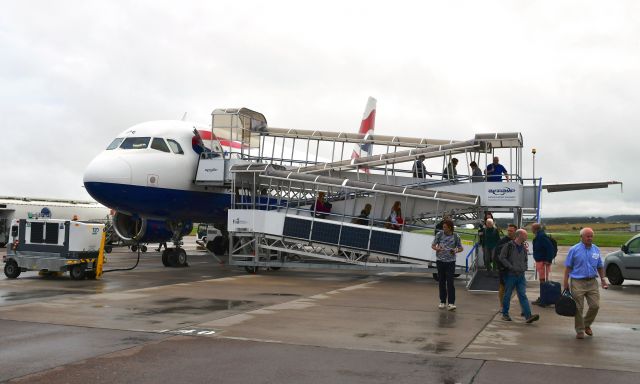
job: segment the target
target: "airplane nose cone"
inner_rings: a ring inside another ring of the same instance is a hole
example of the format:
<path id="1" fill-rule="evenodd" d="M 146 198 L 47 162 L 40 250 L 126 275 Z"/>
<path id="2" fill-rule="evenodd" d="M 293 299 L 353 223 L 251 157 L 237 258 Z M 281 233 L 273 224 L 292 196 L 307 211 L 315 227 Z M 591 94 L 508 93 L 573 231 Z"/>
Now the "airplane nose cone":
<path id="1" fill-rule="evenodd" d="M 93 160 L 88 166 L 84 174 L 83 181 L 87 192 L 95 199 L 99 202 L 103 203 L 104 197 L 102 194 L 106 186 L 116 184 L 130 184 L 132 179 L 131 175 L 132 173 L 130 165 L 122 157 L 100 155 Z"/>

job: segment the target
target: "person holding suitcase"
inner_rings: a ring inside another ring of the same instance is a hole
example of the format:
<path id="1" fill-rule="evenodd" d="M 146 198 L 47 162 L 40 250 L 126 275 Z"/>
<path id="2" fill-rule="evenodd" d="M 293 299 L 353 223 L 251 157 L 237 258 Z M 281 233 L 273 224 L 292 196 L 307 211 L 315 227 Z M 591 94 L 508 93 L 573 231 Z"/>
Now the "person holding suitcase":
<path id="1" fill-rule="evenodd" d="M 531 304 L 545 306 L 553 304 L 559 299 L 561 292 L 559 283 L 548 282 L 551 271 L 551 265 L 555 255 L 555 250 L 551 241 L 542 228 L 541 223 L 534 223 L 531 228 L 534 234 L 533 245 L 533 255 L 540 284 L 540 297 Z"/>

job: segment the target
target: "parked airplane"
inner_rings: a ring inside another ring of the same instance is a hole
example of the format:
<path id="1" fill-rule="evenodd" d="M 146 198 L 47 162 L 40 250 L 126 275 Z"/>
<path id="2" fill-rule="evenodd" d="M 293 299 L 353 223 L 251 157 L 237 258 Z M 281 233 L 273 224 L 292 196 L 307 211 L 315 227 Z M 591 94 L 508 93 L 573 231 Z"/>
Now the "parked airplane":
<path id="1" fill-rule="evenodd" d="M 84 184 L 87 191 L 95 200 L 116 211 L 113 220 L 113 228 L 122 239 L 143 242 L 160 242 L 173 241 L 175 248 L 169 248 L 162 253 L 162 261 L 165 266 L 186 266 L 186 253 L 180 246 L 182 237 L 191 231 L 193 222 L 212 223 L 226 235 L 227 210 L 231 204 L 231 194 L 229 188 L 195 185 L 194 178 L 201 152 L 212 152 L 212 156 L 227 156 L 232 150 L 255 145 L 254 139 L 239 136 L 238 130 L 225 129 L 238 115 L 226 115 L 221 113 L 219 126 L 214 117 L 212 130 L 197 124 L 178 120 L 145 122 L 131 127 L 118 135 L 106 149 L 90 162 L 84 174 Z M 242 124 L 256 130 L 267 125 L 266 118 L 260 113 L 243 109 L 244 117 L 248 120 Z M 375 120 L 375 99 L 370 98 L 361 127 L 367 128 L 367 133 L 372 134 Z M 220 255 L 226 247 L 226 238 L 220 236 L 214 244 L 214 251 Z"/>

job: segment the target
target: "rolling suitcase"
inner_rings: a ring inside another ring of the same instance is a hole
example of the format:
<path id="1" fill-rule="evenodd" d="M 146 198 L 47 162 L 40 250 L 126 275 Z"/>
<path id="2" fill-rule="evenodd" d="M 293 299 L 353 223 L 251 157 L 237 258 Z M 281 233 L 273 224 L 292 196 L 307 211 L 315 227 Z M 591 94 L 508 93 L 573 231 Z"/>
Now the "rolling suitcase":
<path id="1" fill-rule="evenodd" d="M 546 281 L 540 285 L 540 305 L 543 306 L 555 305 L 561 296 L 561 284 L 558 282 Z"/>

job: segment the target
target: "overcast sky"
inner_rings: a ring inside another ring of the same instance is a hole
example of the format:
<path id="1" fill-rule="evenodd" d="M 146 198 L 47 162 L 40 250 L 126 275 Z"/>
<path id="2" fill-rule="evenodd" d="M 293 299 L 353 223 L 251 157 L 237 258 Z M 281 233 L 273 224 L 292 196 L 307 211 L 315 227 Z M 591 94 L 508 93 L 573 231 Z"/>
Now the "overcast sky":
<path id="1" fill-rule="evenodd" d="M 522 132 L 525 145 L 524 177 L 531 177 L 531 148 L 537 148 L 536 173 L 546 183 L 616 180 L 624 182 L 624 194 L 618 186 L 605 190 L 543 194 L 543 216 L 640 214 L 640 182 L 637 170 L 640 112 L 640 3 L 636 1 L 450 1 L 416 2 L 392 1 L 226 1 L 4 1 L 0 6 L 0 195 L 89 199 L 81 184 L 84 168 L 118 133 L 139 122 L 160 119 L 178 119 L 187 111 L 190 119 L 207 123 L 214 108 L 244 106 L 264 113 L 272 127 L 350 131 L 357 129 L 368 95 L 378 98 L 376 133 L 463 140 L 481 132 Z"/>

